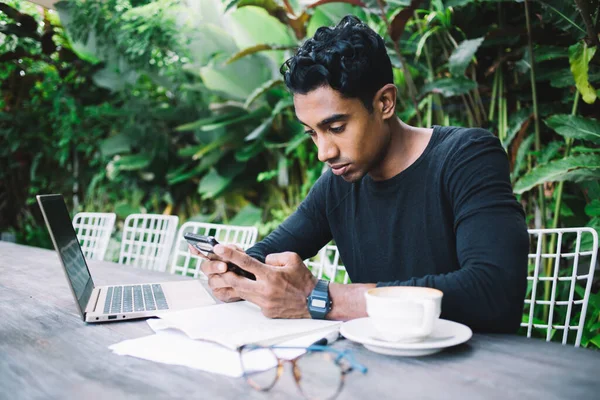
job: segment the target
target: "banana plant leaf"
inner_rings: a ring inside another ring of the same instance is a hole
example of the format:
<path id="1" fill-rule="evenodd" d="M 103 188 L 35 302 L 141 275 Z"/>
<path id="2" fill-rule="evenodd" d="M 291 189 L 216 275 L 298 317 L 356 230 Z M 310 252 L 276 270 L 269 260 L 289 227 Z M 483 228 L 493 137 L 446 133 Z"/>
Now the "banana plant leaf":
<path id="1" fill-rule="evenodd" d="M 568 157 L 537 166 L 517 181 L 514 186 L 514 193 L 521 194 L 540 184 L 547 182 L 565 181 L 567 180 L 577 182 L 588 180 L 595 180 L 600 179 L 600 155 L 594 154 L 582 154 Z"/>
<path id="2" fill-rule="evenodd" d="M 452 75 L 458 77 L 464 76 L 466 69 L 470 63 L 478 49 L 484 41 L 484 37 L 473 39 L 465 40 L 459 44 L 457 48 L 452 53 L 449 59 L 449 69 Z"/>
<path id="3" fill-rule="evenodd" d="M 559 114 L 550 117 L 545 120 L 546 125 L 564 137 L 569 138 L 585 140 L 590 141 L 596 144 L 600 144 L 600 122 L 594 119 L 579 116 L 563 114 Z"/>

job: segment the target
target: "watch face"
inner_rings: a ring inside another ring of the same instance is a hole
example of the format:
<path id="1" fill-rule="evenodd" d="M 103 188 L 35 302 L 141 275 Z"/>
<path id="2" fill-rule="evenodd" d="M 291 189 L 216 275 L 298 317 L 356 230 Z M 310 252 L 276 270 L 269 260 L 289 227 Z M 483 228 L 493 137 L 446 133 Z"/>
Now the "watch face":
<path id="1" fill-rule="evenodd" d="M 311 302 L 311 307 L 320 308 L 325 308 L 326 306 L 326 301 L 321 299 L 312 299 Z"/>

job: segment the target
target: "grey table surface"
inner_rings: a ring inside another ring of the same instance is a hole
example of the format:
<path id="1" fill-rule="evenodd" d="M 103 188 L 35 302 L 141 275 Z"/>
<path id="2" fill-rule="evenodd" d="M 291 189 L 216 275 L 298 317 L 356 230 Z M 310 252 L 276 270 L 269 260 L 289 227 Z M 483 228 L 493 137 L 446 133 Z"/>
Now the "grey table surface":
<path id="1" fill-rule="evenodd" d="M 56 254 L 52 251 L 0 241 L 0 399 L 142 398 L 257 399 L 301 398 L 288 368 L 278 384 L 268 393 L 254 392 L 242 380 L 195 370 L 186 367 L 172 366 L 114 354 L 108 348 L 111 344 L 153 333 L 144 320 L 99 324 L 85 324 L 79 315 Z M 413 358 L 385 356 L 368 351 L 360 345 L 346 340 L 335 342 L 335 348 L 353 349 L 356 359 L 370 368 L 367 374 L 351 373 L 339 399 L 600 399 L 600 352 L 511 335 L 475 334 L 469 342 L 430 356 Z M 126 267 L 106 262 L 90 262 L 90 269 L 96 285 L 176 280 L 188 278 Z"/>

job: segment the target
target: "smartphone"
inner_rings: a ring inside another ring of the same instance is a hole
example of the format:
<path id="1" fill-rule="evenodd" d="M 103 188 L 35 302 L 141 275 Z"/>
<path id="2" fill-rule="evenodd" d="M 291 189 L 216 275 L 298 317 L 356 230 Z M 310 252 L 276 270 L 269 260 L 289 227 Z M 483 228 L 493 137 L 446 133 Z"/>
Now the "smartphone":
<path id="1" fill-rule="evenodd" d="M 213 247 L 220 243 L 212 236 L 208 236 L 195 234 L 187 231 L 184 235 L 185 240 L 196 249 L 204 253 L 213 253 Z M 239 275 L 247 278 L 252 280 L 256 280 L 255 275 L 249 272 L 242 269 L 236 265 L 228 262 L 227 265 L 228 267 L 228 271 L 231 271 Z"/>

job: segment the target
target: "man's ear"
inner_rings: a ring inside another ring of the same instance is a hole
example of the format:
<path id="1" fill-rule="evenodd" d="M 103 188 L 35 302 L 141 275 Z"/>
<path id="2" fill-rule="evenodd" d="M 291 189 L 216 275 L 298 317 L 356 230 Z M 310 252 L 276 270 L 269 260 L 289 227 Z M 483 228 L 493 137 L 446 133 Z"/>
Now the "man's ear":
<path id="1" fill-rule="evenodd" d="M 395 115 L 397 89 L 395 85 L 390 83 L 385 85 L 375 94 L 374 99 L 374 109 L 376 109 L 380 112 L 383 119 L 385 120 L 390 118 Z"/>

